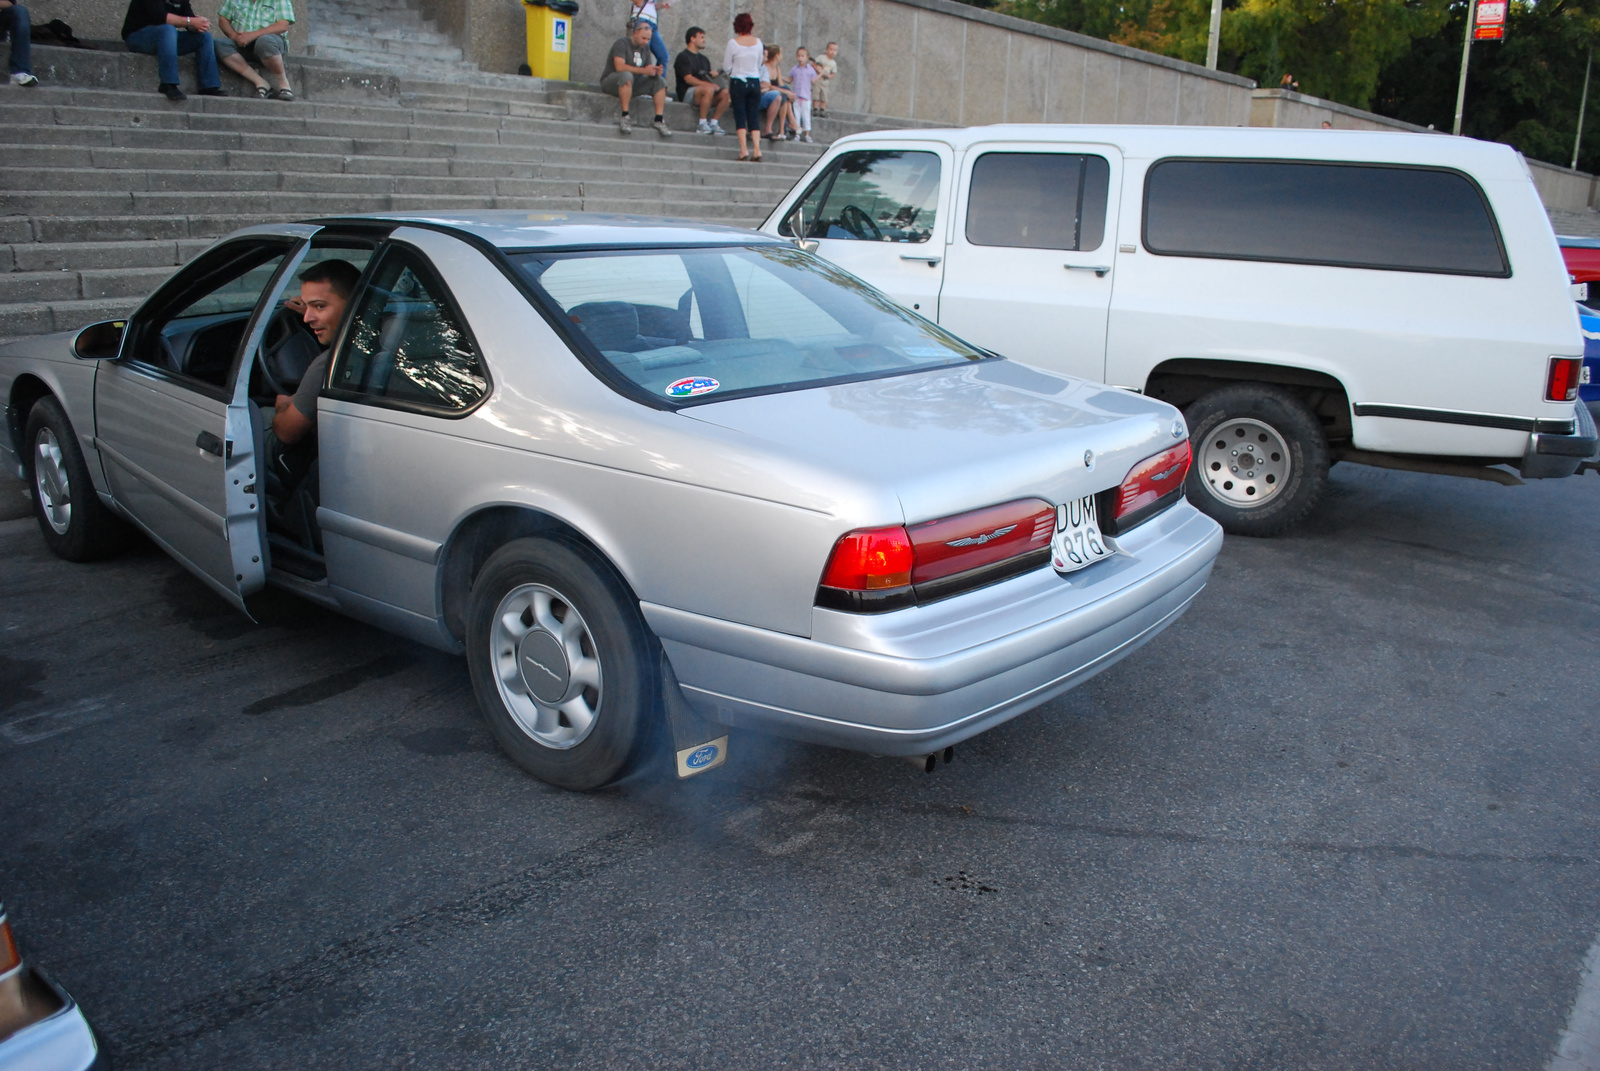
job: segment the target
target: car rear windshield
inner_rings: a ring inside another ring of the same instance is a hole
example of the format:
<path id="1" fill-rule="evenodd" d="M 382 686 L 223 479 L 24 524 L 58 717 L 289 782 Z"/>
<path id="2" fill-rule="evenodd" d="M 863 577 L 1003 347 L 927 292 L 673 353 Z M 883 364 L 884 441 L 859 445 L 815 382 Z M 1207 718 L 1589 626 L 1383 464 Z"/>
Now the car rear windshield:
<path id="1" fill-rule="evenodd" d="M 512 254 L 511 260 L 553 311 L 565 317 L 610 373 L 639 391 L 670 404 L 694 404 L 945 367 L 991 356 L 898 306 L 876 290 L 818 258 L 786 244 L 753 246 Z"/>
<path id="2" fill-rule="evenodd" d="M 1503 277 L 1509 274 L 1497 226 L 1482 192 L 1472 180 L 1457 171 L 1439 168 L 1316 162 L 1170 159 L 1151 165 L 1146 182 L 1145 245 L 1157 254 Z"/>

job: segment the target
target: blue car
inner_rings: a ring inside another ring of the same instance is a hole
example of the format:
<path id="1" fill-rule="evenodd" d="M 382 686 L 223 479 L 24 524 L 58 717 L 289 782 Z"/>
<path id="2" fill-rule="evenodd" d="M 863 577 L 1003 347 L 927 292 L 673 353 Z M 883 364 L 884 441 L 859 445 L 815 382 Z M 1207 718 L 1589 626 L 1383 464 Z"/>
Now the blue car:
<path id="1" fill-rule="evenodd" d="M 1580 377 L 1579 396 L 1600 423 L 1600 311 L 1581 303 L 1577 306 L 1580 317 L 1584 339 L 1584 359 Z"/>

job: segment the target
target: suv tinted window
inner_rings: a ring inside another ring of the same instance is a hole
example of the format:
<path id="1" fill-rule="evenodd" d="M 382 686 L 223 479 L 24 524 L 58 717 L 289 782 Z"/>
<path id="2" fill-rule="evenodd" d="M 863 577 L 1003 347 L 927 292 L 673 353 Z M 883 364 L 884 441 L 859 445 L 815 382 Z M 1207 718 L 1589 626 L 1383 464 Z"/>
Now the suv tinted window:
<path id="1" fill-rule="evenodd" d="M 989 152 L 978 158 L 972 169 L 966 224 L 967 241 L 976 245 L 1069 250 L 1095 250 L 1103 241 L 1110 165 L 1103 157 L 1079 154 Z"/>
<path id="2" fill-rule="evenodd" d="M 1260 260 L 1487 276 L 1509 276 L 1498 229 L 1483 195 L 1474 182 L 1458 172 L 1432 168 L 1281 161 L 1167 160 L 1154 163 L 1147 176 L 1144 226 L 1146 247 L 1158 254 Z"/>
<path id="3" fill-rule="evenodd" d="M 444 289 L 417 253 L 391 246 L 361 296 L 356 320 L 352 323 L 344 355 L 332 380 L 333 389 L 411 406 L 460 411 L 475 405 L 487 392 L 487 380 L 474 341 L 465 329 Z"/>
<path id="4" fill-rule="evenodd" d="M 810 188 L 798 206 L 804 220 L 805 237 L 837 239 L 920 243 L 928 241 L 935 222 L 940 185 L 940 159 L 936 153 L 919 151 L 860 151 L 842 154 Z M 779 233 L 793 237 L 793 214 L 779 226 Z"/>

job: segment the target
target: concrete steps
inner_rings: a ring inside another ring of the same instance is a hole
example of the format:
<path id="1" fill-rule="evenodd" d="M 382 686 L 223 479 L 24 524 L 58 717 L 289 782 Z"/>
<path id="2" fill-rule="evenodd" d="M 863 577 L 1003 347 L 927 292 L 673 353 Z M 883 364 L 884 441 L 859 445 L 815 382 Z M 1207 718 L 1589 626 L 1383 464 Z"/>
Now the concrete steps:
<path id="1" fill-rule="evenodd" d="M 735 138 L 696 135 L 691 110 L 672 103 L 667 120 L 678 136 L 664 140 L 645 127 L 624 139 L 615 128 L 616 101 L 580 84 L 483 74 L 466 65 L 435 77 L 300 57 L 289 68 L 300 100 L 289 104 L 243 96 L 195 97 L 175 106 L 154 93 L 154 59 L 122 52 L 69 50 L 40 46 L 33 57 L 44 87 L 31 90 L 0 88 L 0 338 L 67 329 L 128 312 L 176 268 L 223 234 L 253 224 L 337 213 L 492 209 L 633 212 L 754 225 L 801 175 L 833 136 L 892 124 L 866 116 L 842 116 L 817 122 L 817 144 L 767 143 L 762 165 L 735 162 Z M 375 0 L 338 0 L 354 25 L 388 16 Z M 435 46 L 409 22 L 371 39 Z M 225 74 L 225 89 L 243 94 L 245 84 Z"/>

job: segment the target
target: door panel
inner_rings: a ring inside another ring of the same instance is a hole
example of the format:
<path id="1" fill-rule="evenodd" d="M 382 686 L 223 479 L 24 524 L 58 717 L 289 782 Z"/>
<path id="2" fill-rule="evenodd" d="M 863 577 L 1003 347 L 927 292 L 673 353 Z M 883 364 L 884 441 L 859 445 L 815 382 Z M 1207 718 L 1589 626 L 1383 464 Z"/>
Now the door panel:
<path id="1" fill-rule="evenodd" d="M 127 513 L 175 558 L 242 610 L 244 596 L 263 586 L 266 572 L 257 489 L 256 440 L 248 397 L 249 369 L 238 375 L 240 364 L 259 342 L 263 320 L 259 306 L 273 300 L 304 251 L 295 252 L 297 235 L 286 234 L 230 242 L 205 254 L 153 295 L 130 322 L 122 358 L 99 365 L 95 382 L 96 433 L 110 491 Z"/>
<path id="2" fill-rule="evenodd" d="M 1115 272 L 1116 210 L 1121 168 L 1121 156 L 1109 146 L 1021 143 L 1013 145 L 979 145 L 967 154 L 939 305 L 939 323 L 959 336 L 1013 359 L 1094 380 L 1104 379 L 1106 324 Z"/>
<path id="3" fill-rule="evenodd" d="M 858 150 L 839 155 L 797 203 L 806 236 L 818 242 L 818 254 L 887 293 L 894 300 L 928 318 L 936 319 L 946 241 L 952 154 L 948 146 L 936 143 L 896 143 L 894 150 Z M 779 233 L 790 235 L 787 222 Z"/>

